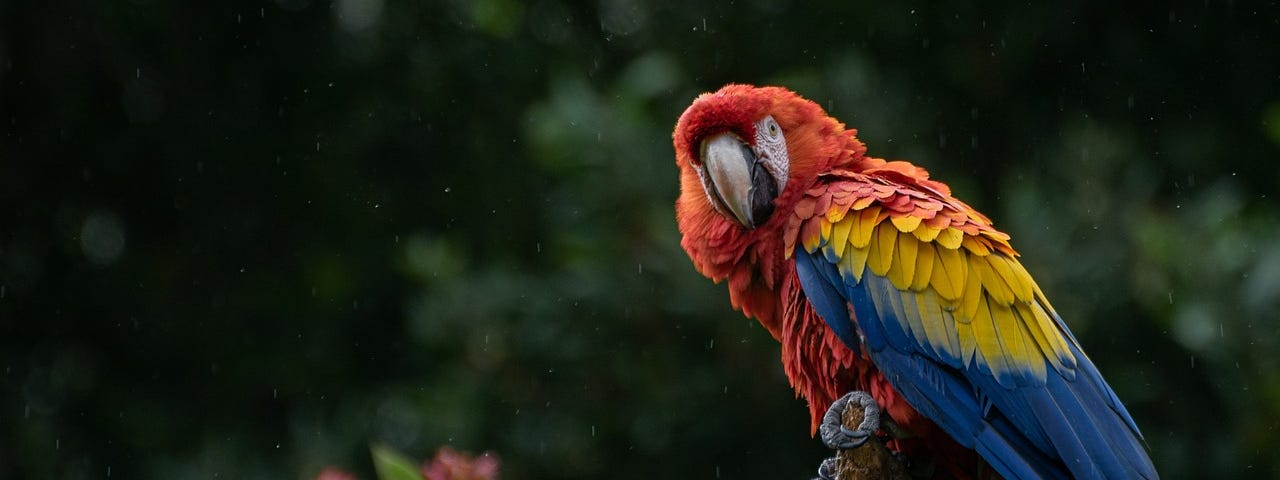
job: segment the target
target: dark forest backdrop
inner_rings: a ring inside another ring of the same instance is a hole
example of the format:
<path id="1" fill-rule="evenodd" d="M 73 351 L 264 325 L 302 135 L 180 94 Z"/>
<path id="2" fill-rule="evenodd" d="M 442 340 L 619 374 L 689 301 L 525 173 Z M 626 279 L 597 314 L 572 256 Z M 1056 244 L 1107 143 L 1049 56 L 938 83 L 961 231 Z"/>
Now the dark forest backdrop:
<path id="1" fill-rule="evenodd" d="M 622 0 L 579 3 L 550 0 L 182 2 L 0 2 L 0 478 L 307 478 L 332 463 L 372 476 L 367 446 L 378 441 L 420 458 L 442 445 L 501 455 L 505 478 L 808 478 L 826 452 L 808 435 L 807 409 L 786 384 L 772 338 L 729 306 L 726 291 L 697 275 L 680 247 L 671 208 L 678 188 L 669 137 L 675 119 L 696 94 L 732 81 L 789 85 L 859 130 L 873 154 L 922 164 L 1010 234 L 1028 266 L 1142 426 L 1165 478 L 1258 478 L 1280 476 L 1280 209 L 1280 29 L 1276 5 L 1211 1 L 1182 6 L 972 4 L 752 1 L 708 5 Z"/>

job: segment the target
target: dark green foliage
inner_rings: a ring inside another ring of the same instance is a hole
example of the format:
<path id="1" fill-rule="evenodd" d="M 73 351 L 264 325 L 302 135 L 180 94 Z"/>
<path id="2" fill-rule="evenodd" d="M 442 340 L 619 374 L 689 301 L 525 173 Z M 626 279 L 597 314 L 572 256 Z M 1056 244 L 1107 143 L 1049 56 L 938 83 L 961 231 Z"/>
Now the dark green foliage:
<path id="1" fill-rule="evenodd" d="M 696 274 L 679 246 L 672 206 L 677 188 L 669 130 L 693 96 L 729 81 L 787 84 L 861 131 L 873 154 L 921 163 L 1011 234 L 1024 260 L 1142 426 L 1165 478 L 1276 476 L 1280 463 L 1271 452 L 1280 441 L 1280 222 L 1276 203 L 1280 150 L 1280 16 L 1273 6 L 1202 4 L 1181 7 L 1018 5 L 900 6 L 881 3 L 757 1 L 709 6 L 606 0 L 586 6 L 553 1 L 397 2 L 368 1 L 0 3 L 0 478 L 307 478 L 332 463 L 372 476 L 371 442 L 425 459 L 440 445 L 499 454 L 506 478 L 808 478 L 826 452 L 809 436 L 807 410 L 785 383 L 774 340 L 729 307 L 727 292 Z"/>

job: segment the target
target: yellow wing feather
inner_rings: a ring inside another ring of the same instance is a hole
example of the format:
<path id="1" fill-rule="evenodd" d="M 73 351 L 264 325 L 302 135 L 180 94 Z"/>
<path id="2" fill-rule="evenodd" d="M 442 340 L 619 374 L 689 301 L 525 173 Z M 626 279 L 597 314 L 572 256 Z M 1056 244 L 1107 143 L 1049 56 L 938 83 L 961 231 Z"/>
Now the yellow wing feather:
<path id="1" fill-rule="evenodd" d="M 871 243 L 871 250 L 868 265 L 873 273 L 880 276 L 886 276 L 890 268 L 894 262 L 893 255 L 897 237 L 897 233 L 896 229 L 890 228 L 876 228 L 874 231 L 874 238 Z"/>
<path id="2" fill-rule="evenodd" d="M 977 355 L 976 359 L 985 363 L 997 378 L 1007 375 L 1012 371 L 1009 360 L 1003 353 L 1004 348 L 1001 344 L 1001 340 L 998 336 L 995 323 L 988 300 L 984 298 L 979 304 L 977 313 L 970 323 L 972 327 L 977 345 Z"/>
<path id="3" fill-rule="evenodd" d="M 822 221 L 818 223 L 821 225 L 820 237 L 823 241 L 819 243 L 819 247 L 829 242 L 832 237 L 832 226 L 833 226 L 831 222 Z"/>
<path id="4" fill-rule="evenodd" d="M 929 285 L 933 269 L 935 262 L 934 257 L 936 254 L 932 243 L 925 241 L 923 242 L 918 242 L 918 248 L 917 259 L 915 263 L 916 267 L 910 287 L 912 291 L 921 292 Z"/>
<path id="5" fill-rule="evenodd" d="M 1055 321 L 1046 310 L 1049 304 L 1040 298 L 1035 302 L 1029 304 L 1037 321 L 1037 324 L 1041 326 L 1041 330 L 1046 334 L 1046 338 L 1052 346 L 1052 351 L 1056 353 L 1063 362 L 1069 363 L 1068 367 L 1074 369 L 1075 365 L 1075 361 L 1074 356 L 1071 352 L 1066 339 L 1061 333 Z"/>
<path id="6" fill-rule="evenodd" d="M 901 290 L 907 290 L 911 287 L 917 267 L 917 255 L 919 248 L 919 243 L 913 236 L 908 233 L 901 233 L 897 235 L 898 244 L 896 249 L 897 257 L 895 260 L 895 267 L 891 269 L 890 280 Z M 898 275 L 892 275 L 895 271 Z"/>
<path id="7" fill-rule="evenodd" d="M 838 257 L 842 256 L 847 245 L 850 232 L 854 225 L 854 218 L 857 216 L 849 215 L 839 220 L 832 228 L 832 240 L 828 247 L 833 249 L 834 256 Z"/>
<path id="8" fill-rule="evenodd" d="M 872 233 L 876 224 L 876 220 L 880 210 L 880 206 L 872 206 L 859 212 L 853 231 L 851 232 L 850 241 L 853 246 L 860 248 L 867 247 L 871 239 Z"/>
<path id="9" fill-rule="evenodd" d="M 978 315 L 979 305 L 983 302 L 987 295 L 985 295 L 982 283 L 975 268 L 970 268 L 966 280 L 964 293 L 961 302 L 961 309 L 957 320 L 966 323 L 970 321 Z M 964 265 L 970 265 L 966 261 Z"/>
<path id="10" fill-rule="evenodd" d="M 936 254 L 931 284 L 945 300 L 959 300 L 964 290 L 968 268 L 968 264 L 958 250 L 943 246 L 935 250 Z"/>
<path id="11" fill-rule="evenodd" d="M 935 240 L 942 246 L 948 249 L 953 250 L 959 249 L 963 241 L 964 235 L 960 230 L 952 227 L 947 227 L 944 229 L 940 230 Z"/>
<path id="12" fill-rule="evenodd" d="M 985 290 L 997 301 L 1003 305 L 1008 305 L 1014 301 L 1014 296 L 1013 292 L 1001 277 L 996 274 L 987 257 L 970 257 L 969 263 L 972 268 L 977 274 Z"/>
<path id="13" fill-rule="evenodd" d="M 955 339 L 954 326 L 950 330 L 946 327 L 954 325 L 954 320 L 946 317 L 937 300 L 937 296 L 932 292 L 917 292 L 902 291 L 902 295 L 907 309 L 912 307 L 907 300 L 911 299 L 914 303 L 922 320 L 924 340 L 939 353 L 944 353 L 952 357 L 958 357 L 959 353 L 958 345 Z"/>
<path id="14" fill-rule="evenodd" d="M 943 230 L 924 225 L 922 225 L 910 232 L 919 240 L 926 243 L 934 241 Z"/>
<path id="15" fill-rule="evenodd" d="M 1018 300 L 1026 302 L 1031 300 L 1033 295 L 1033 291 L 1029 282 L 1029 277 L 1024 270 L 1021 272 L 1016 272 L 1013 266 L 1017 263 L 1002 254 L 995 254 L 985 257 L 988 262 L 995 272 L 1009 287 L 1014 295 Z"/>
<path id="16" fill-rule="evenodd" d="M 1062 371 L 1067 369 L 1067 365 L 1063 362 L 1062 357 L 1070 354 L 1064 342 L 1059 349 L 1058 343 L 1050 340 L 1053 330 L 1046 330 L 1046 327 L 1053 328 L 1043 322 L 1051 321 L 1043 311 L 1032 308 L 1032 303 L 1018 302 L 1014 304 L 1019 316 L 1026 326 L 1028 333 L 1035 341 L 1041 352 L 1045 353 L 1045 357 L 1052 363 L 1055 369 Z"/>
<path id="17" fill-rule="evenodd" d="M 996 304 L 988 299 L 988 306 L 995 329 L 995 342 L 1000 346 L 1000 350 L 990 352 L 986 352 L 988 356 L 1003 355 L 1005 359 L 1017 373 L 1024 373 L 1016 370 L 1024 370 L 1033 363 L 1044 364 L 1044 358 L 1032 358 L 1033 348 L 1035 354 L 1039 355 L 1038 347 L 1032 344 L 1029 349 L 1027 344 L 1028 338 L 1023 337 L 1023 329 L 1010 304 Z"/>
<path id="18" fill-rule="evenodd" d="M 909 233 L 918 228 L 921 223 L 921 219 L 919 217 L 907 215 L 909 216 L 903 216 L 891 217 L 891 220 L 894 225 L 899 231 Z"/>
<path id="19" fill-rule="evenodd" d="M 851 246 L 846 255 L 842 258 L 841 265 L 844 266 L 847 260 L 849 270 L 857 281 L 861 282 L 870 253 L 869 247 L 864 247 L 860 248 Z"/>
<path id="20" fill-rule="evenodd" d="M 964 248 L 974 254 L 980 256 L 985 256 L 990 254 L 991 252 L 985 241 L 972 236 L 964 235 L 961 240 L 961 243 Z"/>

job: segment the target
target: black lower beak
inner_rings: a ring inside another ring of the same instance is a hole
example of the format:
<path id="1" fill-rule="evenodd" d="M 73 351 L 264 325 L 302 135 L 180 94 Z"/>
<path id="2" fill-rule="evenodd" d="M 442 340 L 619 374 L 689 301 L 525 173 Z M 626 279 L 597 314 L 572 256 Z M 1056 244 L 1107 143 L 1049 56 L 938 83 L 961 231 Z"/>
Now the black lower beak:
<path id="1" fill-rule="evenodd" d="M 779 193 L 775 178 L 769 171 L 764 168 L 762 162 L 755 161 L 752 170 L 752 186 L 750 196 L 750 200 L 753 223 L 752 228 L 768 219 L 774 211 L 774 201 Z"/>

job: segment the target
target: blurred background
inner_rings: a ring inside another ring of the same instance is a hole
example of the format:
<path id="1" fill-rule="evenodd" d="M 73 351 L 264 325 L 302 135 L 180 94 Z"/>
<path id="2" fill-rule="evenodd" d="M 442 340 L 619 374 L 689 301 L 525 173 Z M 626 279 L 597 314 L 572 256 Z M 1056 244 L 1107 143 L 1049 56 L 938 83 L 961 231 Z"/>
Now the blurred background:
<path id="1" fill-rule="evenodd" d="M 2 2 L 0 15 L 0 478 L 310 478 L 330 464 L 373 478 L 368 446 L 378 442 L 420 459 L 442 445 L 501 456 L 504 478 L 809 478 L 827 452 L 809 435 L 807 409 L 786 384 L 774 339 L 730 307 L 726 290 L 697 275 L 680 246 L 672 211 L 678 185 L 669 132 L 694 96 L 730 81 L 788 85 L 858 130 L 874 155 L 920 163 L 1010 234 L 1028 266 L 1142 427 L 1165 479 L 1280 477 L 1280 211 L 1280 13 L 1275 6 L 1213 1 L 1184 6 L 921 4 L 755 0 L 713 6 L 639 0 L 390 2 L 382 0 L 191 2 Z"/>

